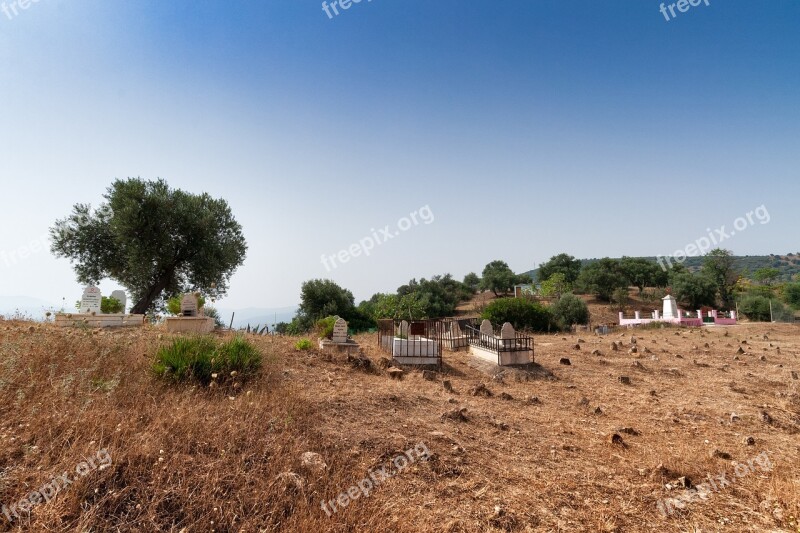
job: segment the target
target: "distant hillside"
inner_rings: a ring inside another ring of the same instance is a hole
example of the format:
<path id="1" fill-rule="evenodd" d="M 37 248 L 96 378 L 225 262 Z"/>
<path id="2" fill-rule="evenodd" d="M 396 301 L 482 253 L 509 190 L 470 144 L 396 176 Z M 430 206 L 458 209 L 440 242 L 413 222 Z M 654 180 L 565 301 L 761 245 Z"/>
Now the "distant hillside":
<path id="1" fill-rule="evenodd" d="M 790 281 L 795 274 L 800 274 L 800 252 L 783 255 L 776 255 L 772 254 L 764 256 L 734 256 L 734 264 L 736 269 L 746 277 L 758 269 L 768 267 L 777 268 L 780 272 L 780 280 L 785 281 Z M 694 271 L 698 270 L 702 265 L 704 257 L 689 257 L 683 263 L 689 270 Z M 539 268 L 524 273 L 531 276 L 534 280 L 538 281 L 538 274 Z M 596 257 L 592 259 L 581 259 L 583 267 L 598 260 Z M 656 257 L 646 257 L 645 259 L 656 262 Z"/>

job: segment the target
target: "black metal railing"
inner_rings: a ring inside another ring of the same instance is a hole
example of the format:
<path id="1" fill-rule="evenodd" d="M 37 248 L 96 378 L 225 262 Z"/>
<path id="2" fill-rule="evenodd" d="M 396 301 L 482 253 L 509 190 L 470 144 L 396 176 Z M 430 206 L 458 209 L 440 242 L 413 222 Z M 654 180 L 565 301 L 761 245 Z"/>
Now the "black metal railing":
<path id="1" fill-rule="evenodd" d="M 502 339 L 495 336 L 482 333 L 480 330 L 470 326 L 465 326 L 463 330 L 467 338 L 469 344 L 498 353 L 505 352 L 526 351 L 534 349 L 534 345 L 533 338 L 515 331 L 515 339 Z"/>

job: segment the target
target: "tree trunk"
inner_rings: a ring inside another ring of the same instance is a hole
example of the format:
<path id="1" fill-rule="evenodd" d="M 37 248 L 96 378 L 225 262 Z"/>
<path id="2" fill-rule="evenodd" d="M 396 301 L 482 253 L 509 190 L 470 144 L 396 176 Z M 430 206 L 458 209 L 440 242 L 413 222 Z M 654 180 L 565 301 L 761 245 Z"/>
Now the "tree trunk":
<path id="1" fill-rule="evenodd" d="M 143 298 L 138 301 L 131 310 L 131 314 L 145 314 L 152 304 L 155 299 L 159 297 L 162 292 L 167 286 L 171 277 L 171 274 L 164 274 L 159 280 L 159 281 L 148 290 Z"/>

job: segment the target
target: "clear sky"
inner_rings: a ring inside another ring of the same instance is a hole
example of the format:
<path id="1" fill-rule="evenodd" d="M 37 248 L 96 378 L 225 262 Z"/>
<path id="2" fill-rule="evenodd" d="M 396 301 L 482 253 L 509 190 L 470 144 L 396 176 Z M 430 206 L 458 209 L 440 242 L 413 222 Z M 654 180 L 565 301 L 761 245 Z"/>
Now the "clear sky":
<path id="1" fill-rule="evenodd" d="M 97 204 L 113 178 L 164 178 L 174 187 L 228 199 L 250 245 L 247 260 L 233 278 L 224 308 L 276 307 L 296 304 L 302 281 L 327 276 L 353 291 L 358 301 L 416 278 L 449 272 L 458 278 L 500 258 L 517 271 L 527 271 L 560 251 L 583 257 L 669 254 L 693 241 L 763 205 L 770 215 L 768 224 L 756 222 L 721 244 L 738 254 L 797 253 L 800 222 L 800 1 L 709 0 L 684 12 L 652 0 L 363 0 L 328 16 L 318 0 L 202 1 L 0 0 L 0 255 L 0 295 L 26 295 L 53 302 L 78 300 L 82 291 L 67 260 L 57 260 L 37 241 L 78 202 Z M 396 237 L 329 270 L 320 261 L 388 226 Z M 398 221 L 421 208 L 429 220 L 398 231 Z M 114 282 L 104 282 L 104 293 L 117 288 Z"/>

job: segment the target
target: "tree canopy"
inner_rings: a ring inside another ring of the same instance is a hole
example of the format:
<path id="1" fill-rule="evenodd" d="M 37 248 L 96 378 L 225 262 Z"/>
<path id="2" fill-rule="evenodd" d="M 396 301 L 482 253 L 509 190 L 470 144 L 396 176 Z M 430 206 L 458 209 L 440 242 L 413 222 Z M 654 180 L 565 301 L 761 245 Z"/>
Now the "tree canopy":
<path id="1" fill-rule="evenodd" d="M 539 281 L 541 282 L 551 278 L 554 274 L 559 273 L 563 274 L 565 283 L 573 284 L 578 278 L 582 268 L 582 264 L 580 260 L 566 253 L 562 253 L 550 258 L 547 262 L 540 265 L 537 275 Z"/>
<path id="2" fill-rule="evenodd" d="M 95 284 L 106 278 L 116 280 L 126 288 L 136 302 L 130 313 L 142 314 L 162 306 L 166 297 L 189 291 L 200 291 L 215 299 L 226 294 L 230 278 L 246 257 L 247 246 L 240 225 L 234 218 L 226 200 L 212 198 L 208 193 L 193 194 L 177 189 L 171 189 L 164 180 L 148 181 L 137 179 L 115 180 L 104 195 L 105 201 L 94 211 L 89 204 L 76 204 L 68 217 L 56 221 L 50 232 L 54 256 L 67 258 L 72 262 L 79 282 Z"/>
<path id="3" fill-rule="evenodd" d="M 481 289 L 490 290 L 497 296 L 503 293 L 507 293 L 511 291 L 516 284 L 531 283 L 531 279 L 527 274 L 516 275 L 510 268 L 506 262 L 499 260 L 490 262 L 486 265 L 482 273 Z"/>
<path id="4" fill-rule="evenodd" d="M 586 292 L 594 294 L 601 300 L 610 301 L 612 297 L 617 289 L 624 289 L 628 287 L 628 280 L 619 261 L 615 259 L 607 258 L 603 258 L 590 264 L 583 268 L 578 279 L 578 285 Z"/>

